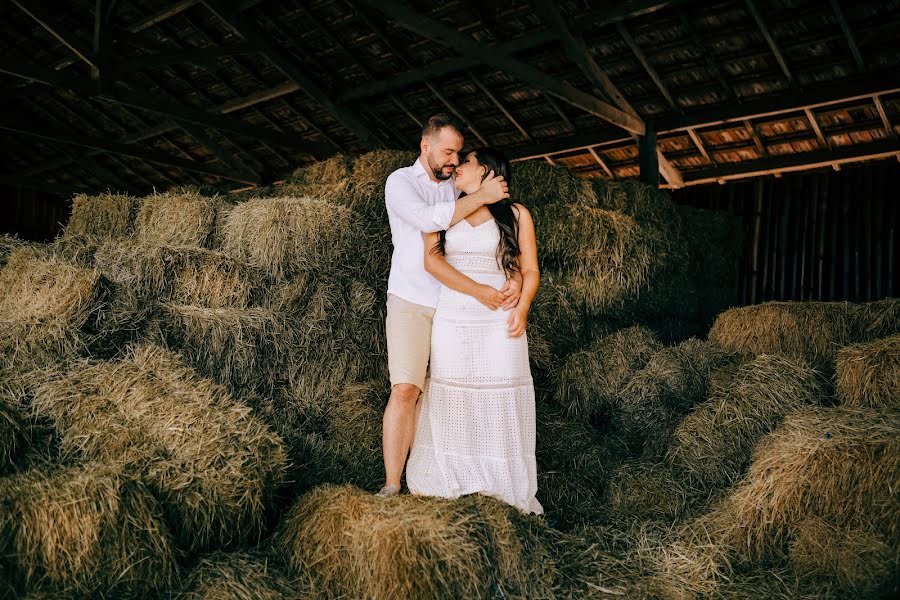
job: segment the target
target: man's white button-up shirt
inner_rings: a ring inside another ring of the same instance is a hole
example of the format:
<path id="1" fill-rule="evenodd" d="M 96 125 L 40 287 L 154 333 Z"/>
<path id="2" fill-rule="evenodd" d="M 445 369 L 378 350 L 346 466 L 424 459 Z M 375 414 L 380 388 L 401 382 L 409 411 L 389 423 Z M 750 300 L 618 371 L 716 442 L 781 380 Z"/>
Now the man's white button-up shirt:
<path id="1" fill-rule="evenodd" d="M 418 158 L 413 165 L 396 170 L 388 177 L 385 188 L 386 207 L 392 234 L 393 250 L 390 274 L 388 284 L 388 292 L 413 303 L 433 308 L 437 305 L 441 284 L 424 269 L 424 247 L 423 232 L 435 232 L 448 229 L 455 209 L 455 202 L 459 194 L 456 190 L 452 179 L 439 182 L 433 181 Z"/>

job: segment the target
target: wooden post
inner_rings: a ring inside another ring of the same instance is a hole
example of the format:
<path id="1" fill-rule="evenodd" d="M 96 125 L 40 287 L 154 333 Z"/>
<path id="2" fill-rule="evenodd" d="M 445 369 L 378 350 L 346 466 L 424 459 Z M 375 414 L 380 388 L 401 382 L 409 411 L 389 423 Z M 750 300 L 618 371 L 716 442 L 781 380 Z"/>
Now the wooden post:
<path id="1" fill-rule="evenodd" d="M 749 304 L 756 304 L 758 296 L 760 284 L 759 270 L 760 254 L 760 242 L 762 227 L 763 199 L 763 187 L 764 182 L 763 178 L 759 177 L 754 180 L 753 194 L 754 202 L 754 218 L 753 235 L 751 255 L 751 279 L 749 293 Z M 763 296 L 760 292 L 759 297 Z"/>
<path id="2" fill-rule="evenodd" d="M 645 134 L 638 137 L 638 145 L 640 176 L 640 180 L 645 183 L 654 187 L 659 187 L 659 166 L 657 154 L 657 148 L 655 127 L 652 122 L 647 122 L 646 127 Z"/>

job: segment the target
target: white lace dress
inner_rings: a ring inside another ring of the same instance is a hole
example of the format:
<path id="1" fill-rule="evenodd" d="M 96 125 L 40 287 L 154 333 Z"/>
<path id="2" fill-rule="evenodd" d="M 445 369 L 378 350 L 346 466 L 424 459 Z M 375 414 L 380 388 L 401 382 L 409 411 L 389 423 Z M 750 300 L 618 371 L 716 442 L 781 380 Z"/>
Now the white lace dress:
<path id="1" fill-rule="evenodd" d="M 543 513 L 542 507 L 536 498 L 537 486 L 535 451 L 535 395 L 530 371 L 527 337 L 511 338 L 507 335 L 507 312 L 502 309 L 491 311 L 471 297 L 443 287 L 434 317 L 431 344 L 430 377 L 419 405 L 415 437 L 407 467 L 407 484 L 412 494 L 455 498 L 467 494 L 480 493 L 498 498 L 528 513 Z M 497 251 L 500 233 L 495 221 L 491 220 L 475 227 L 463 220 L 446 231 L 446 260 L 461 272 L 477 281 L 499 289 L 507 278 L 498 264 Z"/>

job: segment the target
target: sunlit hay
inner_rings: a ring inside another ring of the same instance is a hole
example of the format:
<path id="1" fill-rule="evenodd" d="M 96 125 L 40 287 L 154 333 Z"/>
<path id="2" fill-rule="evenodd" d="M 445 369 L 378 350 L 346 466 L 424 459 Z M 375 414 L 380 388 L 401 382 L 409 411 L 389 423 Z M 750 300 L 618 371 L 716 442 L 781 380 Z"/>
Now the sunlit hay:
<path id="1" fill-rule="evenodd" d="M 668 194 L 651 185 L 636 180 L 614 181 L 602 179 L 590 180 L 597 198 L 597 206 L 603 209 L 622 213 L 631 216 L 639 221 L 651 223 L 665 227 L 673 227 L 677 222 L 676 206 L 671 200 Z"/>
<path id="2" fill-rule="evenodd" d="M 752 449 L 763 436 L 777 426 L 784 416 L 804 406 L 821 402 L 826 398 L 825 383 L 819 373 L 801 362 L 777 355 L 761 355 L 739 367 L 734 378 L 725 386 L 711 389 L 707 400 L 698 405 L 676 426 L 666 458 L 667 462 L 693 480 L 713 488 L 734 483 L 741 475 L 749 462 Z"/>
<path id="3" fill-rule="evenodd" d="M 529 316 L 528 331 L 529 336 L 535 333 L 546 341 L 549 347 L 552 365 L 561 364 L 565 357 L 586 344 L 589 339 L 589 331 L 585 324 L 585 315 L 583 310 L 568 297 L 565 287 L 557 282 L 555 278 L 545 273 L 541 279 L 539 290 L 532 304 Z"/>
<path id="4" fill-rule="evenodd" d="M 671 431 L 682 415 L 698 402 L 706 397 L 707 384 L 712 370 L 724 367 L 732 358 L 712 344 L 692 338 L 675 346 L 660 349 L 647 359 L 644 367 L 631 375 L 614 396 L 610 396 L 612 425 L 615 431 L 624 438 L 635 451 L 643 449 L 648 456 L 660 455 L 671 439 Z"/>
<path id="5" fill-rule="evenodd" d="M 236 544 L 255 540 L 263 531 L 270 499 L 284 477 L 286 457 L 282 441 L 242 403 L 234 401 L 223 387 L 198 375 L 175 354 L 153 346 L 134 347 L 126 359 L 118 362 L 86 362 L 75 365 L 64 377 L 47 382 L 38 389 L 33 402 L 36 413 L 50 417 L 61 434 L 60 446 L 67 456 L 94 459 L 126 460 L 136 464 L 145 482 L 159 499 L 181 547 L 191 551 L 215 545 Z"/>
<path id="6" fill-rule="evenodd" d="M 695 498 L 695 492 L 686 480 L 680 477 L 670 468 L 663 464 L 640 460 L 632 460 L 624 462 L 611 478 L 607 499 L 611 513 L 620 521 L 641 520 L 654 520 L 671 523 L 684 517 Z"/>
<path id="7" fill-rule="evenodd" d="M 243 308 L 251 305 L 260 294 L 260 285 L 263 275 L 249 265 L 223 253 L 190 246 L 168 246 L 126 241 L 111 241 L 103 246 L 96 254 L 96 266 L 112 281 L 133 290 L 143 298 L 211 308 Z"/>
<path id="8" fill-rule="evenodd" d="M 1 270 L 8 260 L 10 255 L 17 249 L 35 249 L 37 244 L 20 239 L 16 237 L 5 234 L 0 234 L 0 268 Z"/>
<path id="9" fill-rule="evenodd" d="M 72 213 L 63 233 L 63 239 L 76 237 L 119 238 L 130 235 L 133 231 L 135 217 L 137 210 L 137 199 L 125 194 L 104 193 L 97 195 L 76 194 L 72 202 Z"/>
<path id="10" fill-rule="evenodd" d="M 224 247 L 225 252 L 262 270 L 269 276 L 279 282 L 299 272 L 313 270 L 361 272 L 375 268 L 373 261 L 379 251 L 371 247 L 360 218 L 346 207 L 326 203 L 310 198 L 284 198 L 253 199 L 235 206 L 230 212 L 225 225 Z"/>
<path id="11" fill-rule="evenodd" d="M 217 197 L 207 197 L 189 189 L 182 189 L 148 196 L 143 199 L 135 223 L 135 237 L 142 242 L 161 245 L 209 246 L 213 241 L 217 212 L 224 202 Z"/>
<path id="12" fill-rule="evenodd" d="M 293 600 L 310 599 L 318 597 L 309 577 L 288 575 L 278 560 L 272 556 L 259 552 L 217 552 L 200 559 L 190 572 L 185 575 L 178 600 Z"/>
<path id="13" fill-rule="evenodd" d="M 301 572 L 309 568 L 328 597 L 419 599 L 505 597 L 552 597 L 558 574 L 547 544 L 552 535 L 537 519 L 525 517 L 515 509 L 495 500 L 476 495 L 452 501 L 407 495 L 384 499 L 352 487 L 321 486 L 303 496 L 287 514 L 276 535 L 275 546 L 291 566 Z"/>
<path id="14" fill-rule="evenodd" d="M 50 588 L 84 597 L 95 597 L 100 594 L 128 597 L 151 597 L 165 591 L 174 581 L 177 571 L 172 540 L 157 502 L 141 483 L 120 466 L 96 463 L 53 470 L 32 470 L 0 479 L 0 537 L 4 542 L 3 559 L 20 590 Z"/>
<path id="15" fill-rule="evenodd" d="M 265 389 L 281 376 L 284 362 L 293 349 L 295 341 L 282 315 L 269 309 L 259 308 L 205 308 L 186 304 L 160 303 L 164 315 L 160 327 L 165 345 L 176 350 L 197 370 L 234 390 L 238 388 L 260 386 Z"/>
<path id="16" fill-rule="evenodd" d="M 866 343 L 843 347 L 837 354 L 835 379 L 837 396 L 842 404 L 852 406 L 884 407 L 889 406 L 900 408 L 900 334 Z"/>
<path id="17" fill-rule="evenodd" d="M 851 305 L 852 321 L 852 329 L 857 336 L 854 342 L 868 341 L 894 335 L 900 332 L 900 298 L 889 298 L 872 302 L 855 304 Z"/>
<path id="18" fill-rule="evenodd" d="M 570 169 L 549 165 L 539 161 L 521 161 L 512 166 L 512 184 L 510 188 L 511 199 L 524 205 L 532 210 L 551 205 L 563 205 L 570 204 L 582 208 L 598 208 L 597 196 L 590 181 L 576 176 Z M 536 229 L 540 232 L 545 230 L 547 224 L 536 220 Z M 538 239 L 540 244 L 541 236 L 539 232 Z"/>
<path id="19" fill-rule="evenodd" d="M 388 176 L 397 169 L 413 165 L 417 158 L 415 152 L 391 150 L 377 150 L 358 156 L 353 162 L 351 185 L 346 194 L 341 194 L 335 201 L 351 208 L 365 217 L 368 226 L 384 229 L 388 227 L 385 199 L 385 186 Z"/>
<path id="20" fill-rule="evenodd" d="M 788 543 L 808 519 L 815 517 L 838 527 L 881 534 L 895 550 L 900 544 L 900 520 L 897 513 L 896 475 L 900 472 L 900 410 L 893 408 L 805 407 L 786 417 L 780 426 L 761 441 L 754 451 L 752 463 L 744 480 L 717 510 L 728 525 L 727 538 L 746 558 L 754 561 L 784 556 Z"/>
<path id="21" fill-rule="evenodd" d="M 813 583 L 822 580 L 829 581 L 850 596 L 859 597 L 876 597 L 887 592 L 898 583 L 900 576 L 900 547 L 891 545 L 883 535 L 874 532 L 843 527 L 837 527 L 819 518 L 813 516 L 795 525 L 794 536 L 790 543 L 788 557 L 791 565 L 800 576 Z"/>
<path id="22" fill-rule="evenodd" d="M 731 309 L 720 314 L 709 333 L 709 339 L 725 349 L 745 354 L 780 354 L 805 360 L 815 367 L 831 369 L 836 352 L 842 347 L 855 342 L 870 341 L 855 324 L 854 316 L 860 312 L 857 306 L 843 302 L 768 302 L 763 304 Z"/>
<path id="23" fill-rule="evenodd" d="M 287 181 L 291 183 L 304 184 L 333 184 L 338 183 L 350 177 L 352 173 L 353 157 L 345 154 L 337 154 L 325 160 L 318 161 L 295 169 Z"/>
<path id="24" fill-rule="evenodd" d="M 556 375 L 557 382 L 556 399 L 571 415 L 579 415 L 586 418 L 595 413 L 608 419 L 610 405 L 623 391 L 631 377 L 640 370 L 662 346 L 651 331 L 641 326 L 632 326 L 596 340 L 591 346 L 570 356 Z"/>
<path id="25" fill-rule="evenodd" d="M 100 273 L 95 270 L 79 267 L 53 255 L 37 256 L 25 249 L 18 249 L 11 254 L 7 263 L 0 271 L 0 327 L 0 355 L 7 352 L 37 364 L 73 354 L 85 346 L 86 341 L 83 329 L 101 306 L 102 291 L 99 285 Z"/>

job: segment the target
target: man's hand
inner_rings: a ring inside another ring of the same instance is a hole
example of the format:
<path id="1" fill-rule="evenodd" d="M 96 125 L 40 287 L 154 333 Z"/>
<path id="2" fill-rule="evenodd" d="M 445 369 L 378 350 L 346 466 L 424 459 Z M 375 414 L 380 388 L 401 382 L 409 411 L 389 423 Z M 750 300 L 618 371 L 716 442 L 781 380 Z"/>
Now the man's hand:
<path id="1" fill-rule="evenodd" d="M 492 169 L 483 181 L 480 190 L 484 195 L 484 204 L 492 204 L 504 199 L 509 198 L 508 189 L 508 185 L 503 176 L 495 176 L 494 172 Z"/>
<path id="2" fill-rule="evenodd" d="M 519 337 L 525 333 L 527 321 L 527 312 L 523 309 L 517 308 L 512 310 L 507 321 L 508 337 Z"/>
<path id="3" fill-rule="evenodd" d="M 504 300 L 504 296 L 496 289 L 488 285 L 480 285 L 474 297 L 481 303 L 492 311 L 497 309 L 501 305 Z"/>
<path id="4" fill-rule="evenodd" d="M 522 278 L 521 274 L 517 272 L 511 278 L 506 280 L 506 281 L 499 291 L 504 295 L 505 299 L 501 305 L 504 310 L 511 310 L 517 306 L 522 293 Z"/>

